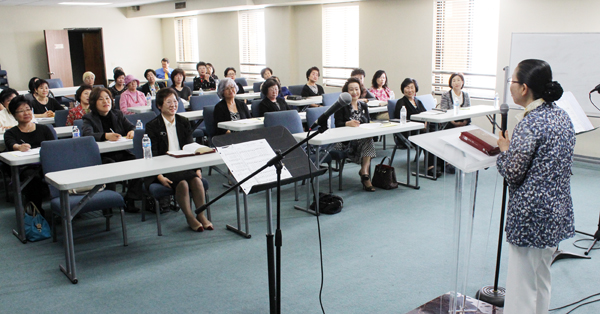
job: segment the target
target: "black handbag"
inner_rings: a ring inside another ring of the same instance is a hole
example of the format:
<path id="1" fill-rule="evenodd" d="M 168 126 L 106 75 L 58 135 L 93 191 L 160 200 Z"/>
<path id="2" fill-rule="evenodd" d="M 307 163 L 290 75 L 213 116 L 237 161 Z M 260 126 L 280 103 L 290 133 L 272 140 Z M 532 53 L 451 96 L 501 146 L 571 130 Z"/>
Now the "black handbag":
<path id="1" fill-rule="evenodd" d="M 372 185 L 379 188 L 388 190 L 398 188 L 398 183 L 396 179 L 395 170 L 392 166 L 384 164 L 385 159 L 388 158 L 387 156 L 382 159 L 381 163 L 376 165 L 372 180 Z"/>

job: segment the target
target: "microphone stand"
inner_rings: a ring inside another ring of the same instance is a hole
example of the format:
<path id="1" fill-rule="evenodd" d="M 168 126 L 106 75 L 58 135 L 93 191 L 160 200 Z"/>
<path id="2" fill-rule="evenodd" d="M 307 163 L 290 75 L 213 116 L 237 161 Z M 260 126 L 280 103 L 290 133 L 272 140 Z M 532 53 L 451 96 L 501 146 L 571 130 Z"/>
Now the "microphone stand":
<path id="1" fill-rule="evenodd" d="M 268 269 L 270 314 L 281 314 L 281 256 L 282 236 L 280 222 L 280 215 L 281 197 L 280 193 L 281 187 L 281 171 L 283 166 L 282 162 L 283 158 L 294 150 L 309 142 L 313 138 L 327 130 L 326 121 L 315 130 L 315 132 L 285 151 L 275 150 L 276 155 L 264 165 L 230 188 L 214 199 L 196 209 L 194 213 L 198 214 L 230 192 L 236 189 L 244 183 L 258 174 L 270 166 L 275 166 L 277 175 L 277 203 L 276 207 L 277 223 L 276 232 L 273 236 L 271 220 L 268 224 L 267 237 L 267 255 Z M 270 220 L 271 215 L 270 210 L 267 216 Z M 319 214 L 317 204 L 317 215 Z"/>
<path id="2" fill-rule="evenodd" d="M 507 200 L 508 184 L 505 178 L 503 182 L 501 211 L 499 231 L 497 252 L 494 285 L 492 286 L 485 286 L 478 290 L 475 298 L 499 307 L 504 307 L 504 303 L 506 291 L 504 287 L 499 287 L 498 284 L 500 268 L 501 257 L 505 216 Z M 504 137 L 507 129 L 507 116 L 509 107 L 506 101 L 507 97 L 507 90 L 505 86 L 503 103 L 500 109 L 502 118 L 501 127 L 501 131 Z M 508 83 L 509 67 L 504 67 L 505 75 L 505 85 Z"/>

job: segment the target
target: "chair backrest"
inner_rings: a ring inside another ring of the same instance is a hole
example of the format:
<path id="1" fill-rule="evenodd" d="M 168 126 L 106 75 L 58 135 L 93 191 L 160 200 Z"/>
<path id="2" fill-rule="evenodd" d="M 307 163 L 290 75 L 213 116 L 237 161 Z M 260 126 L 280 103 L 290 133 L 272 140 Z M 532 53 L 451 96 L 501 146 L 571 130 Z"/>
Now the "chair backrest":
<path id="1" fill-rule="evenodd" d="M 395 114 L 395 110 L 398 99 L 389 99 L 388 102 L 387 107 L 390 120 L 391 119 L 397 119 L 400 117 L 396 117 Z"/>
<path id="2" fill-rule="evenodd" d="M 129 115 L 125 115 L 125 118 L 134 125 L 136 125 L 138 119 L 143 123 L 144 129 L 148 122 L 155 118 L 156 116 L 155 112 L 152 111 L 141 113 Z"/>
<path id="3" fill-rule="evenodd" d="M 415 97 L 418 99 L 422 102 L 424 106 L 427 111 L 431 110 L 436 107 L 437 103 L 433 95 L 429 94 L 424 94 L 426 95 L 420 95 Z"/>
<path id="4" fill-rule="evenodd" d="M 113 109 L 121 111 L 120 106 L 120 97 L 122 96 L 118 95 L 114 97 L 114 104 Z"/>
<path id="5" fill-rule="evenodd" d="M 235 82 L 240 84 L 242 86 L 246 86 L 248 85 L 247 81 L 245 77 L 239 77 L 241 78 L 237 78 L 236 77 Z"/>
<path id="6" fill-rule="evenodd" d="M 145 133 L 145 129 L 136 129 L 135 131 L 134 129 L 133 146 L 132 152 L 137 160 L 144 157 L 143 156 L 142 140 Z"/>
<path id="7" fill-rule="evenodd" d="M 46 79 L 46 80 L 48 83 L 48 87 L 51 88 L 61 88 L 63 87 L 63 83 L 61 79 L 60 78 L 56 78 L 54 79 Z"/>
<path id="8" fill-rule="evenodd" d="M 187 86 L 191 90 L 193 91 L 194 89 L 194 85 L 193 81 L 185 81 L 184 84 L 184 86 Z"/>
<path id="9" fill-rule="evenodd" d="M 101 165 L 101 159 L 99 149 L 93 137 L 80 137 L 67 139 L 51 141 L 44 141 L 41 143 L 40 158 L 44 174 L 59 171 L 84 167 L 97 165 Z M 52 186 L 49 187 L 53 198 L 59 196 L 59 191 Z"/>
<path id="10" fill-rule="evenodd" d="M 322 105 L 327 107 L 330 106 L 337 101 L 339 97 L 341 94 L 341 92 L 336 92 L 332 93 L 327 93 L 322 95 L 323 99 Z"/>
<path id="11" fill-rule="evenodd" d="M 324 106 L 320 107 L 308 108 L 306 110 L 306 120 L 307 124 L 309 127 L 325 112 L 328 108 Z M 331 115 L 331 128 L 335 128 L 335 120 L 334 115 Z"/>
<path id="12" fill-rule="evenodd" d="M 278 126 L 282 126 L 288 129 L 292 134 L 297 133 L 301 133 L 304 131 L 302 126 L 302 122 L 300 117 L 297 111 L 293 110 L 286 110 L 282 111 L 266 112 L 264 118 L 264 127 Z"/>
<path id="13" fill-rule="evenodd" d="M 264 81 L 259 81 L 261 82 L 254 82 L 253 85 L 253 91 L 256 92 L 261 92 L 260 88 Z"/>
<path id="14" fill-rule="evenodd" d="M 259 117 L 260 113 L 259 112 L 259 106 L 262 101 L 262 99 L 254 99 L 256 100 L 252 100 L 251 105 L 251 115 L 254 117 Z"/>
<path id="15" fill-rule="evenodd" d="M 67 117 L 69 113 L 69 110 L 57 110 L 56 112 L 55 110 L 55 115 L 54 119 L 55 121 L 54 125 L 57 127 L 65 126 L 66 125 Z"/>
<path id="16" fill-rule="evenodd" d="M 201 110 L 206 106 L 212 105 L 216 105 L 220 100 L 218 96 L 215 94 L 210 94 L 206 95 L 192 96 L 190 99 L 190 107 L 192 111 Z"/>
<path id="17" fill-rule="evenodd" d="M 73 123 L 74 126 L 77 126 L 81 133 L 83 125 L 83 120 L 81 119 L 77 119 L 79 120 L 74 120 Z"/>
<path id="18" fill-rule="evenodd" d="M 217 124 L 214 118 L 214 110 L 216 105 L 212 105 L 204 107 L 203 112 L 204 121 L 207 133 L 207 135 L 209 139 L 216 134 L 217 130 Z"/>
<path id="19" fill-rule="evenodd" d="M 289 88 L 288 89 L 292 94 L 293 95 L 300 95 L 302 94 L 302 90 L 304 86 L 305 85 L 291 85 L 287 87 Z"/>
<path id="20" fill-rule="evenodd" d="M 143 88 L 142 90 L 142 85 L 141 85 L 137 87 L 136 90 L 142 92 Z"/>

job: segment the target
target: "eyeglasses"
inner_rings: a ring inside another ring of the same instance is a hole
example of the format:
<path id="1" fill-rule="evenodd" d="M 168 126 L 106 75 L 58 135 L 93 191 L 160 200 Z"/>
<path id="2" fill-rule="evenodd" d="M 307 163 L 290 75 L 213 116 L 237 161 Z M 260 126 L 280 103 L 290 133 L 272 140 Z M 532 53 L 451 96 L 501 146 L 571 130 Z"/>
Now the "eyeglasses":
<path id="1" fill-rule="evenodd" d="M 32 109 L 24 109 L 26 110 L 16 111 L 15 114 L 19 114 L 27 112 L 32 112 Z"/>
<path id="2" fill-rule="evenodd" d="M 519 84 L 523 84 L 521 82 L 517 81 L 513 81 L 511 79 L 510 83 L 512 84 L 513 83 Z"/>

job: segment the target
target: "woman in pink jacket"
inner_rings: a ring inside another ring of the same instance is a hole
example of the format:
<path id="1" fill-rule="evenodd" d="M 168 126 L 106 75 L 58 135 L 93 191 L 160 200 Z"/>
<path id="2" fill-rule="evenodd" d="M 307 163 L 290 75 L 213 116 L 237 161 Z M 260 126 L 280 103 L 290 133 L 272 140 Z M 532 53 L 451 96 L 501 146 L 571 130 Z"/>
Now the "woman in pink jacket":
<path id="1" fill-rule="evenodd" d="M 126 115 L 130 115 L 135 113 L 127 110 L 131 107 L 142 106 L 146 106 L 147 104 L 146 99 L 143 93 L 137 90 L 137 88 L 139 85 L 139 81 L 132 75 L 127 75 L 124 83 L 126 87 L 126 91 L 121 94 L 119 102 L 120 110 Z"/>

